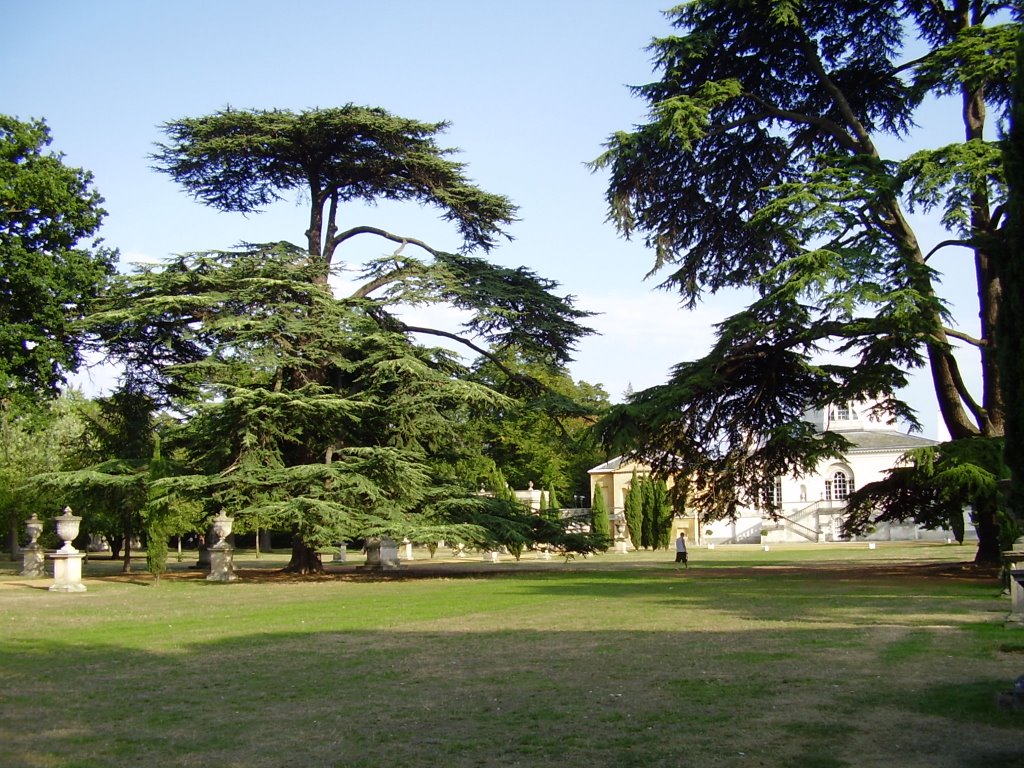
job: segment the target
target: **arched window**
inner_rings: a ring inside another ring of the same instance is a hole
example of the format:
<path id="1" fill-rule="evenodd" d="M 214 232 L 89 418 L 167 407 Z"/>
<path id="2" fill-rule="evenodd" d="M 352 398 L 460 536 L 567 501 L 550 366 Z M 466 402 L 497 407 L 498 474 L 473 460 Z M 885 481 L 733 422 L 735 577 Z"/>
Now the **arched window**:
<path id="1" fill-rule="evenodd" d="M 826 500 L 837 500 L 841 501 L 848 498 L 851 488 L 851 484 L 847 475 L 843 470 L 836 470 L 825 482 L 825 496 Z"/>

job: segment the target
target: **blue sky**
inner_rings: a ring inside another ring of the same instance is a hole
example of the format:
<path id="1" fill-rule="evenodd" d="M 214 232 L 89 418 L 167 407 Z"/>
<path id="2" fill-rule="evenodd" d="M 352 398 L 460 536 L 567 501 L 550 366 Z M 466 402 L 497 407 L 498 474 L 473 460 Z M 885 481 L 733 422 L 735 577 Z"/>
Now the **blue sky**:
<path id="1" fill-rule="evenodd" d="M 252 217 L 214 212 L 191 200 L 165 176 L 150 169 L 147 155 L 161 138 L 160 123 L 225 107 L 306 109 L 351 103 L 378 106 L 414 119 L 451 121 L 445 144 L 460 148 L 470 176 L 484 189 L 509 196 L 520 208 L 513 241 L 492 252 L 491 259 L 509 265 L 526 265 L 577 297 L 581 308 L 601 313 L 591 323 L 602 335 L 582 341 L 571 369 L 574 377 L 603 385 L 615 401 L 630 383 L 636 390 L 663 382 L 672 364 L 701 355 L 710 343 L 713 323 L 739 308 L 737 297 L 713 297 L 695 311 L 686 312 L 644 277 L 653 260 L 639 243 L 624 242 L 605 220 L 604 177 L 585 168 L 611 133 L 643 120 L 643 105 L 625 87 L 652 79 L 646 44 L 670 29 L 661 12 L 673 3 L 660 0 L 519 0 L 515 3 L 462 0 L 329 1 L 193 0 L 160 3 L 132 0 L 5 0 L 0 35 L 0 111 L 24 118 L 45 117 L 67 162 L 91 170 L 109 213 L 102 234 L 126 262 L 156 259 L 171 253 L 281 239 L 302 242 L 305 209 L 290 200 Z M 404 205 L 351 210 L 344 224 L 375 224 L 449 250 L 459 247 L 456 233 L 429 210 Z M 391 250 L 368 239 L 341 255 L 349 263 Z M 925 421 L 934 426 L 934 408 L 926 386 L 917 385 L 911 396 Z"/>

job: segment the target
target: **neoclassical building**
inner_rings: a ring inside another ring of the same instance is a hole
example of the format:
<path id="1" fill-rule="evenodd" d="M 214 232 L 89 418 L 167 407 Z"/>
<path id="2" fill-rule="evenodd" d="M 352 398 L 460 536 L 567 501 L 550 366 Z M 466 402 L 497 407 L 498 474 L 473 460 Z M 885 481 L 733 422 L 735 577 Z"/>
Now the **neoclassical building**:
<path id="1" fill-rule="evenodd" d="M 805 418 L 821 431 L 840 432 L 852 445 L 841 458 L 824 461 L 809 475 L 776 477 L 773 487 L 768 489 L 779 512 L 779 519 L 771 519 L 762 508 L 742 508 L 735 520 L 722 520 L 697 528 L 695 510 L 676 521 L 675 529 L 684 528 L 692 541 L 703 543 L 824 542 L 841 540 L 847 498 L 854 489 L 884 478 L 887 471 L 897 465 L 905 453 L 911 449 L 934 445 L 936 441 L 898 431 L 891 422 L 874 414 L 869 403 L 847 403 L 808 413 Z M 642 474 L 648 471 L 648 467 L 618 458 L 590 470 L 592 492 L 604 492 L 607 510 L 621 513 L 634 467 Z M 879 524 L 867 540 L 890 540 L 945 539 L 953 534 L 943 531 L 927 531 L 913 525 Z"/>

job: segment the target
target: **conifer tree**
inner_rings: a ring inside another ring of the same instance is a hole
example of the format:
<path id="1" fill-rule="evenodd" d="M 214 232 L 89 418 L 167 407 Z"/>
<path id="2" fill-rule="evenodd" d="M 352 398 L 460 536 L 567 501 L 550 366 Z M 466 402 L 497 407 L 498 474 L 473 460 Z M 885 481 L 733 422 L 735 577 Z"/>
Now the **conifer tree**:
<path id="1" fill-rule="evenodd" d="M 637 470 L 634 468 L 632 475 L 631 482 L 624 501 L 624 512 L 628 534 L 634 547 L 638 549 L 642 546 L 643 502 L 641 483 Z"/>
<path id="2" fill-rule="evenodd" d="M 549 486 L 546 494 L 545 505 L 545 515 L 548 519 L 556 521 L 560 519 L 560 514 L 561 506 L 557 499 L 553 486 Z"/>
<path id="3" fill-rule="evenodd" d="M 494 248 L 514 219 L 515 207 L 505 198 L 476 188 L 437 140 L 447 124 L 410 121 L 377 108 L 350 106 L 301 112 L 232 110 L 166 123 L 167 141 L 153 157 L 157 165 L 200 201 L 223 211 L 251 214 L 292 193 L 308 206 L 309 222 L 303 247 L 284 242 L 189 254 L 126 279 L 93 324 L 108 353 L 122 362 L 157 395 L 190 413 L 189 434 L 206 479 L 194 479 L 195 491 L 215 494 L 240 514 L 258 515 L 293 533 L 292 572 L 321 570 L 317 548 L 356 536 L 447 536 L 486 543 L 492 535 L 514 543 L 530 532 L 506 502 L 477 496 L 466 480 L 450 473 L 458 429 L 479 408 L 495 409 L 508 400 L 491 389 L 466 382 L 466 372 L 451 353 L 415 344 L 412 333 L 448 338 L 496 361 L 509 347 L 524 350 L 538 361 L 556 367 L 566 362 L 577 337 L 588 332 L 571 298 L 554 295 L 555 284 L 525 269 L 500 268 L 468 253 Z M 417 238 L 365 225 L 339 229 L 346 203 L 382 201 L 414 202 L 436 208 L 457 229 L 463 243 L 459 254 L 437 249 Z M 332 269 L 342 269 L 341 247 L 367 235 L 393 243 L 394 253 L 360 265 L 360 284 L 347 297 L 335 298 L 328 282 Z M 461 333 L 407 324 L 395 312 L 402 305 L 444 303 L 468 313 Z"/>
<path id="4" fill-rule="evenodd" d="M 1018 34 L 1016 73 L 1009 133 L 1004 152 L 1004 163 L 1008 190 L 1007 211 L 1009 231 L 1009 254 L 1002 276 L 1002 296 L 999 321 L 1000 335 L 999 356 L 1002 389 L 1006 406 L 1006 430 L 1005 457 L 1012 479 L 1009 509 L 1017 515 L 1017 525 L 1024 529 L 1024 334 L 1020 333 L 1024 325 L 1024 29 Z"/>
<path id="5" fill-rule="evenodd" d="M 595 537 L 600 541 L 603 548 L 607 548 L 612 542 L 611 527 L 604 496 L 604 490 L 602 484 L 597 484 L 594 488 L 591 503 L 591 530 Z"/>
<path id="6" fill-rule="evenodd" d="M 657 525 L 656 516 L 658 512 L 655 507 L 654 484 L 652 479 L 646 475 L 640 479 L 642 519 L 641 526 L 641 546 L 645 549 L 652 549 L 656 548 L 657 537 L 656 530 Z"/>
<path id="7" fill-rule="evenodd" d="M 1003 340 L 997 326 L 1004 274 L 1012 261 L 999 130 L 1008 113 L 1020 17 L 1020 2 L 824 0 L 694 0 L 667 12 L 675 30 L 651 44 L 657 78 L 633 90 L 650 107 L 646 123 L 613 135 L 595 167 L 609 169 L 608 214 L 625 236 L 642 237 L 652 250 L 653 268 L 689 307 L 724 289 L 749 290 L 749 305 L 717 325 L 717 339 L 706 356 L 676 365 L 668 383 L 636 393 L 605 422 L 604 433 L 621 449 L 655 457 L 657 473 L 693 478 L 693 500 L 706 520 L 732 516 L 740 506 L 757 507 L 759 491 L 779 475 L 813 472 L 820 461 L 840 455 L 850 444 L 838 434 L 819 435 L 804 419 L 806 411 L 856 399 L 878 401 L 883 411 L 917 426 L 917 416 L 899 393 L 916 367 L 930 374 L 942 420 L 953 439 L 1001 438 L 1006 414 L 996 354 Z M 922 110 L 935 105 L 961 126 L 957 139 L 898 155 L 900 143 L 935 116 Z M 980 321 L 977 328 L 958 326 L 942 289 L 972 274 L 976 311 L 957 314 Z M 977 561 L 999 561 L 998 523 L 989 510 L 978 528 Z M 913 213 L 938 213 L 949 234 L 931 247 L 914 229 Z M 977 377 L 966 375 L 957 347 L 975 355 Z M 949 258 L 958 278 L 942 280 L 937 266 Z M 820 361 L 821 350 L 839 353 Z"/>
<path id="8" fill-rule="evenodd" d="M 671 527 L 673 514 L 665 480 L 661 478 L 653 479 L 652 499 L 654 526 L 654 548 L 667 549 L 671 542 Z"/>

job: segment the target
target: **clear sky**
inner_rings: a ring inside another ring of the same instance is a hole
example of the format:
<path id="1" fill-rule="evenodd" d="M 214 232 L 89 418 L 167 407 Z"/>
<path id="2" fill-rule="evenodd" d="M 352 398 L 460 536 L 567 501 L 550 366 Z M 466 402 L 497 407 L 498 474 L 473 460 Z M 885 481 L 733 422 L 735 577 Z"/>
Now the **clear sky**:
<path id="1" fill-rule="evenodd" d="M 626 88 L 653 79 L 646 44 L 670 29 L 661 11 L 673 4 L 664 0 L 380 0 L 376 2 L 345 0 L 174 0 L 0 0 L 0 111 L 22 118 L 45 118 L 67 163 L 91 170 L 109 213 L 102 232 L 107 244 L 119 248 L 124 262 L 156 259 L 171 253 L 282 239 L 302 243 L 305 209 L 290 200 L 254 217 L 217 213 L 188 198 L 167 176 L 151 170 L 147 156 L 162 136 L 158 125 L 177 118 L 207 114 L 224 107 L 299 110 L 350 103 L 383 107 L 398 115 L 427 121 L 450 120 L 446 144 L 460 148 L 470 176 L 484 189 L 509 196 L 520 208 L 512 240 L 491 253 L 494 262 L 527 266 L 577 297 L 580 308 L 602 313 L 590 323 L 602 335 L 581 341 L 571 370 L 575 378 L 602 384 L 615 401 L 630 384 L 637 390 L 663 382 L 672 364 L 700 356 L 710 344 L 713 323 L 740 307 L 737 298 L 714 297 L 690 313 L 644 278 L 653 258 L 639 243 L 624 242 L 605 219 L 605 178 L 586 169 L 610 134 L 643 120 L 643 106 Z M 405 206 L 351 209 L 341 225 L 374 224 L 454 251 L 458 235 L 427 209 Z M 367 239 L 340 256 L 350 263 L 391 250 Z M 926 387 L 920 384 L 910 398 L 934 429 L 934 407 Z"/>

